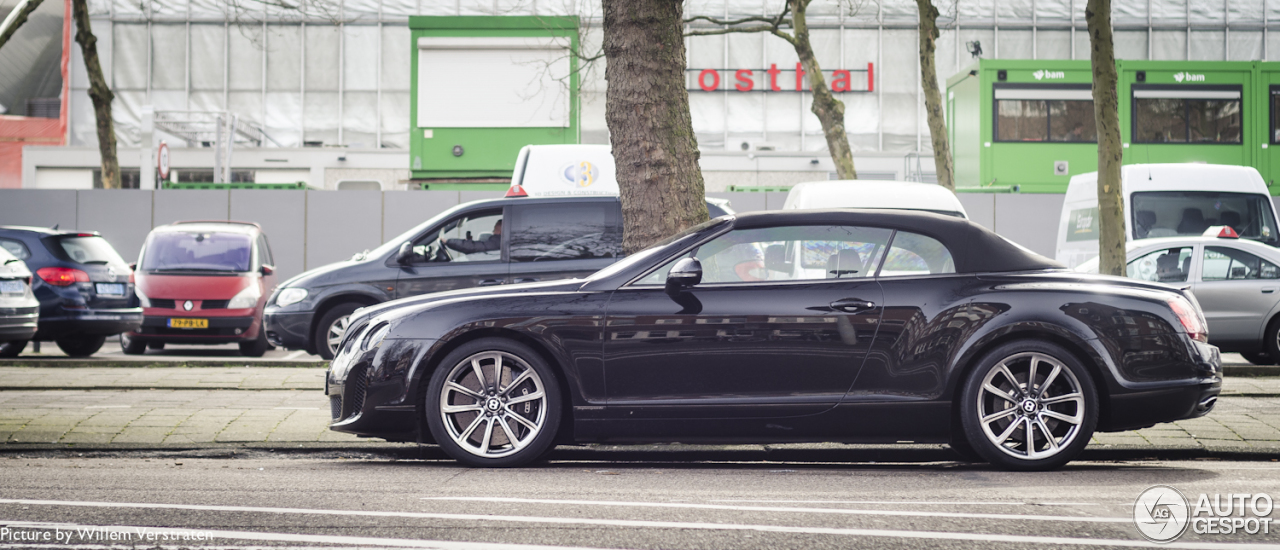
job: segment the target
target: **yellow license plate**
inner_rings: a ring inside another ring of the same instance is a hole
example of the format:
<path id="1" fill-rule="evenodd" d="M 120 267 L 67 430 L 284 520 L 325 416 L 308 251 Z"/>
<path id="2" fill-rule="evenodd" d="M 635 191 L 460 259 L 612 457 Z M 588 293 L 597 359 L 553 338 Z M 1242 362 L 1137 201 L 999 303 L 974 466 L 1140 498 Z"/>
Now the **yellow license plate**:
<path id="1" fill-rule="evenodd" d="M 204 329 L 208 328 L 208 319 L 198 318 L 171 318 L 167 321 L 170 328 L 192 329 Z"/>

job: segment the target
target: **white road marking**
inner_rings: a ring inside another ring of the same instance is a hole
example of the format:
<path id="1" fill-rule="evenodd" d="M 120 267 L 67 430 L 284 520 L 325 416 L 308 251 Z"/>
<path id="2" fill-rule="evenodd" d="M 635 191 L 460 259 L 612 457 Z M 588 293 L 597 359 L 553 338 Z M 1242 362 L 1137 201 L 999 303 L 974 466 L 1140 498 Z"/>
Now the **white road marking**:
<path id="1" fill-rule="evenodd" d="M 22 504 L 27 505 L 208 511 L 365 517 L 388 517 L 469 521 L 486 523 L 501 522 L 528 524 L 581 525 L 603 527 L 628 527 L 633 528 L 738 531 L 795 534 L 877 537 L 935 540 L 950 540 L 996 542 L 1015 544 L 1100 546 L 1225 550 L 1250 549 L 1280 550 L 1280 544 L 1242 544 L 1199 542 L 1151 543 L 1144 540 L 1104 539 L 1010 535 L 937 531 L 919 531 L 807 527 L 637 520 L 611 520 L 605 519 L 494 515 L 310 509 L 233 506 L 39 500 L 21 499 L 0 499 L 0 504 Z M 246 535 L 263 536 L 260 532 Z M 281 535 L 304 537 L 309 535 Z"/>
<path id="2" fill-rule="evenodd" d="M 131 405 L 96 405 L 94 406 L 86 406 L 85 409 L 103 409 L 126 408 L 131 408 Z"/>
<path id="3" fill-rule="evenodd" d="M 9 521 L 0 520 L 0 525 L 19 529 L 75 531 L 82 530 L 102 531 L 131 535 L 126 544 L 146 543 L 156 540 L 168 540 L 161 537 L 192 537 L 196 536 L 226 539 L 291 542 L 345 545 L 364 547 L 372 546 L 421 548 L 443 550 L 594 550 L 578 547 L 549 546 L 514 544 L 498 544 L 343 536 L 313 535 L 285 533 L 275 533 L 133 526 L 103 526 L 80 524 Z M 122 548 L 118 545 L 109 547 L 98 545 L 63 545 L 64 548 L 84 549 L 88 547 Z M 0 548 L 31 548 L 33 544 L 18 545 L 0 545 Z M 220 547 L 184 545 L 183 548 L 198 548 L 208 550 Z M 155 534 L 155 539 L 143 538 L 141 534 Z M 221 547 L 243 550 L 245 547 Z M 49 545 L 39 544 L 39 548 L 49 548 Z M 149 543 L 146 548 L 154 548 Z"/>
<path id="4" fill-rule="evenodd" d="M 298 358 L 304 354 L 306 354 L 306 350 L 298 350 L 285 356 L 282 360 L 294 360 Z"/>
<path id="5" fill-rule="evenodd" d="M 320 407 L 275 407 L 274 410 L 318 410 Z"/>
<path id="6" fill-rule="evenodd" d="M 1019 502 L 977 501 L 970 502 L 962 501 L 860 501 L 838 500 L 790 500 L 734 499 L 713 499 L 708 502 L 745 503 L 801 504 L 847 504 L 864 505 L 868 504 L 875 505 L 954 505 L 991 506 L 1026 506 L 1030 505 L 1047 506 L 1102 506 L 1098 503 L 1044 502 Z"/>
<path id="7" fill-rule="evenodd" d="M 498 503 L 571 505 L 578 506 L 669 508 L 740 511 L 755 512 L 775 512 L 862 515 L 920 517 L 933 518 L 953 518 L 1074 522 L 1105 523 L 1130 523 L 1133 519 L 1126 517 L 1050 516 L 1046 515 L 970 513 L 887 510 L 795 507 L 751 506 L 742 506 L 669 502 L 639 502 L 533 499 L 498 497 L 423 497 L 422 500 L 487 502 Z"/>

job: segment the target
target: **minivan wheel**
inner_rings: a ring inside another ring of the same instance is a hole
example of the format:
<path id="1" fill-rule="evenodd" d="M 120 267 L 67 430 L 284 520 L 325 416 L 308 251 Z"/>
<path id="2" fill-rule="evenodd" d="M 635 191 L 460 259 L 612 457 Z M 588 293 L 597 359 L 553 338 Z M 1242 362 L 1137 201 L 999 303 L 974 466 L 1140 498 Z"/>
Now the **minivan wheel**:
<path id="1" fill-rule="evenodd" d="M 1075 458 L 1087 445 L 1096 425 L 1099 406 L 1094 383 L 1088 372 L 1070 352 L 1052 343 L 1035 340 L 1009 342 L 988 353 L 967 376 L 961 395 L 961 420 L 966 438 L 975 451 L 994 465 L 1007 469 L 1031 471 L 1056 469 Z"/>
<path id="2" fill-rule="evenodd" d="M 523 465 L 537 459 L 550 449 L 560 424 L 561 398 L 555 372 L 538 353 L 523 344 L 502 338 L 484 338 L 464 344 L 449 354 L 432 375 L 426 394 L 425 407 L 427 424 L 435 440 L 446 453 L 463 464 L 481 467 L 510 467 Z"/>
<path id="3" fill-rule="evenodd" d="M 130 337 L 128 333 L 122 333 L 119 338 L 121 347 L 124 354 L 129 355 L 144 355 L 149 343 L 139 338 Z"/>
<path id="4" fill-rule="evenodd" d="M 351 314 L 363 305 L 352 302 L 346 302 L 335 305 L 328 310 L 317 325 L 313 339 L 316 351 L 324 360 L 331 360 L 335 357 L 337 350 L 348 327 Z"/>
<path id="5" fill-rule="evenodd" d="M 55 339 L 55 343 L 63 352 L 72 357 L 87 357 L 93 355 L 102 347 L 106 340 L 106 336 L 67 336 Z"/>
<path id="6" fill-rule="evenodd" d="M 16 341 L 11 341 L 0 343 L 0 358 L 13 358 L 18 357 L 20 353 L 24 350 L 28 342 L 27 340 L 20 340 Z"/>

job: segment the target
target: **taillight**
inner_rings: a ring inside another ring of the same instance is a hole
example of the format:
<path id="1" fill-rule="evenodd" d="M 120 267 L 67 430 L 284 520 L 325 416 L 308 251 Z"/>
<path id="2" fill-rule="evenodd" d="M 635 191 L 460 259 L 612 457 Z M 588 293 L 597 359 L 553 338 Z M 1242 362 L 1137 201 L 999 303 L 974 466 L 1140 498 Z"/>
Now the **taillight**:
<path id="1" fill-rule="evenodd" d="M 49 284 L 56 286 L 68 286 L 78 282 L 90 282 L 89 276 L 86 272 L 77 269 L 58 267 L 45 267 L 37 270 L 37 275 L 44 281 Z"/>
<path id="2" fill-rule="evenodd" d="M 1207 343 L 1207 325 L 1200 311 L 1186 299 L 1180 296 L 1169 298 L 1168 304 L 1179 320 L 1186 332 L 1192 339 Z"/>

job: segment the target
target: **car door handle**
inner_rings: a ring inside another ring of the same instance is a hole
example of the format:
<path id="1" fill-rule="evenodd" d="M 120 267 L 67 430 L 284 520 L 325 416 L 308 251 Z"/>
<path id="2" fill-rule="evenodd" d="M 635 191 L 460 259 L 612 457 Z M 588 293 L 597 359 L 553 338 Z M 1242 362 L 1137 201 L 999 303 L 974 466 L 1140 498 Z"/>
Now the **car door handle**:
<path id="1" fill-rule="evenodd" d="M 503 281 L 498 279 L 485 279 L 480 282 L 478 286 L 492 286 L 499 285 L 503 284 Z"/>
<path id="2" fill-rule="evenodd" d="M 1275 292 L 1276 288 L 1274 287 L 1265 287 L 1261 289 L 1261 292 L 1265 294 L 1269 294 Z"/>
<path id="3" fill-rule="evenodd" d="M 537 282 L 539 278 L 532 277 L 529 277 L 525 278 L 519 278 L 515 280 L 516 283 L 520 283 Z"/>
<path id="4" fill-rule="evenodd" d="M 872 302 L 855 298 L 846 298 L 829 303 L 831 309 L 849 313 L 855 313 L 871 309 L 876 305 Z"/>

